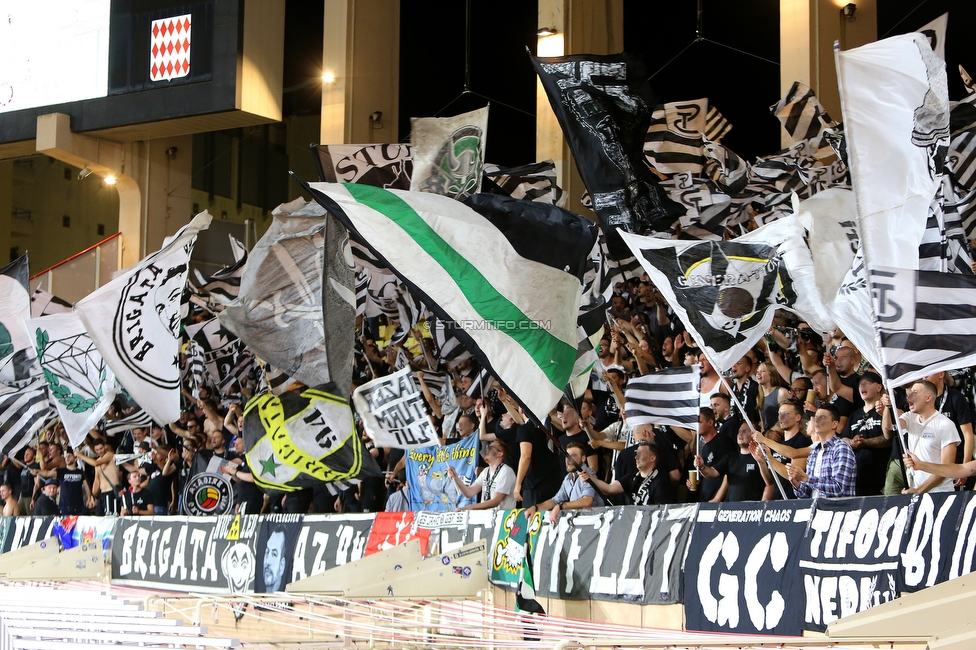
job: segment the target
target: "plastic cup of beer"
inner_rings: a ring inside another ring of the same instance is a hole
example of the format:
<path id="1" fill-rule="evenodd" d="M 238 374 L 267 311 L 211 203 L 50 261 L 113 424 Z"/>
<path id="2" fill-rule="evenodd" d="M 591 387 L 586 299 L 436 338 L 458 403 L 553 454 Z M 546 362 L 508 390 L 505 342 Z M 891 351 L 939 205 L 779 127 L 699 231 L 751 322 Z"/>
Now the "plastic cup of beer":
<path id="1" fill-rule="evenodd" d="M 698 491 L 699 471 L 697 470 L 689 470 L 688 473 L 689 489 L 692 491 Z"/>

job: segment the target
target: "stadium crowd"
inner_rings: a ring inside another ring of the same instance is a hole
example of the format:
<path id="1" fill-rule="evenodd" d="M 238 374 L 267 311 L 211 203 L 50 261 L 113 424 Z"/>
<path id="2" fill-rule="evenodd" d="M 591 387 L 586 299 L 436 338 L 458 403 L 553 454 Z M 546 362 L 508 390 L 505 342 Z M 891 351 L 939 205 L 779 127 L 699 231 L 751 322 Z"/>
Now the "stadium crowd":
<path id="1" fill-rule="evenodd" d="M 580 400 L 563 399 L 541 428 L 530 420 L 512 397 L 484 376 L 470 355 L 435 368 L 432 340 L 416 329 L 397 343 L 389 341 L 397 323 L 383 315 L 360 323 L 353 387 L 411 364 L 443 445 L 477 434 L 480 439 L 481 461 L 477 479 L 469 486 L 452 470 L 448 475 L 464 496 L 481 498 L 468 509 L 527 507 L 549 511 L 553 519 L 563 510 L 608 505 L 767 500 L 793 498 L 884 495 L 972 489 L 974 476 L 972 400 L 974 385 L 970 371 L 942 372 L 889 392 L 878 375 L 839 330 L 826 341 L 806 324 L 780 312 L 764 339 L 721 378 L 681 325 L 658 290 L 643 276 L 617 285 L 597 353 L 599 361 Z M 287 493 L 266 492 L 255 484 L 242 438 L 243 408 L 249 392 L 223 396 L 204 386 L 195 397 L 184 390 L 184 407 L 179 421 L 123 430 L 109 425 L 139 408 L 121 398 L 81 447 L 70 449 L 63 427 L 56 423 L 35 442 L 1 463 L 3 515 L 158 515 L 179 513 L 182 487 L 192 475 L 218 467 L 234 484 L 235 510 L 241 513 L 373 512 L 408 509 L 404 449 L 375 447 L 357 420 L 365 447 L 384 471 L 383 477 L 365 480 L 335 497 L 324 487 Z M 664 368 L 700 364 L 699 432 L 675 427 L 626 424 L 626 388 L 628 379 Z M 433 391 L 427 382 L 446 371 L 454 390 Z"/>

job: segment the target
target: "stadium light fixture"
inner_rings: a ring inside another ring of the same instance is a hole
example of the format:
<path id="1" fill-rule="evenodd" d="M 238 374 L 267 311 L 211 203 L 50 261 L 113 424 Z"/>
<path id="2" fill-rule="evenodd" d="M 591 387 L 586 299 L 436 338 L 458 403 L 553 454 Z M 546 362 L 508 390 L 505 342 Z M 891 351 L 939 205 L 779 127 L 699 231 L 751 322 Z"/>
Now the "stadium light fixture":
<path id="1" fill-rule="evenodd" d="M 114 175 L 108 174 L 104 179 L 104 183 L 107 185 L 114 185 L 117 183 L 117 179 Z"/>
<path id="2" fill-rule="evenodd" d="M 336 79 L 335 75 L 332 71 L 327 71 L 322 74 L 322 81 L 327 84 L 331 84 L 335 83 Z"/>
<path id="3" fill-rule="evenodd" d="M 857 7 L 855 3 L 851 2 L 844 6 L 841 11 L 846 21 L 854 21 Z"/>
<path id="4" fill-rule="evenodd" d="M 86 164 L 78 173 L 78 180 L 82 180 L 86 178 L 92 174 L 93 170 Z"/>
<path id="5" fill-rule="evenodd" d="M 543 37 L 555 35 L 559 31 L 554 27 L 542 27 L 537 32 L 537 37 Z"/>

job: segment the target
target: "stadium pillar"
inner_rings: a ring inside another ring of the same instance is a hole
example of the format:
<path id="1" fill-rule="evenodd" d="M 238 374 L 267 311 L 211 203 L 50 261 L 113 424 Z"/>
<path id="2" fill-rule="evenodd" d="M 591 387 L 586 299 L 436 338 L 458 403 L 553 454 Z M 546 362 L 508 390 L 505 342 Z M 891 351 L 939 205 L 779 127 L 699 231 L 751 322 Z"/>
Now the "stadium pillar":
<path id="1" fill-rule="evenodd" d="M 877 0 L 780 0 L 780 74 L 781 94 L 785 95 L 795 81 L 800 81 L 812 89 L 833 120 L 841 121 L 841 112 L 833 48 L 836 41 L 843 51 L 875 41 L 877 37 Z M 852 16 L 844 16 L 843 8 L 852 3 L 856 8 Z M 783 146 L 794 144 L 785 130 L 781 133 Z"/>
<path id="2" fill-rule="evenodd" d="M 537 52 L 540 57 L 550 57 L 574 54 L 610 54 L 623 52 L 623 0 L 538 0 L 538 22 L 539 36 Z M 591 214 L 582 207 L 581 198 L 585 189 L 570 151 L 541 83 L 537 80 L 536 160 L 552 159 L 555 163 L 558 183 L 565 193 L 567 209 L 580 214 Z"/>
<path id="3" fill-rule="evenodd" d="M 119 195 L 119 231 L 122 235 L 121 267 L 126 267 L 139 261 L 145 255 L 145 224 L 142 195 L 138 178 L 142 169 L 137 143 L 120 143 L 71 132 L 69 115 L 60 112 L 37 116 L 36 151 L 79 168 L 88 168 L 95 174 L 105 179 L 112 178 Z"/>
<path id="4" fill-rule="evenodd" d="M 371 0 L 367 2 L 352 0 L 324 0 L 323 73 L 320 143 L 327 144 L 356 143 L 398 143 L 398 120 L 400 8 L 398 0 Z"/>

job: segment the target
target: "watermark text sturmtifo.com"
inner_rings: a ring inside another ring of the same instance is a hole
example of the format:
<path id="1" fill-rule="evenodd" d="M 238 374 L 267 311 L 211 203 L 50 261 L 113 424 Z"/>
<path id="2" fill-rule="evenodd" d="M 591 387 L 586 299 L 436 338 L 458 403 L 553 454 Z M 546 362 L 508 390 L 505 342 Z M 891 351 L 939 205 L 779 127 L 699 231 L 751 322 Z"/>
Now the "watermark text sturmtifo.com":
<path id="1" fill-rule="evenodd" d="M 503 330 L 547 330 L 551 329 L 551 321 L 531 320 L 511 320 L 489 319 L 483 319 L 479 320 L 464 320 L 456 321 L 458 329 L 469 330 L 486 330 L 490 329 Z"/>

